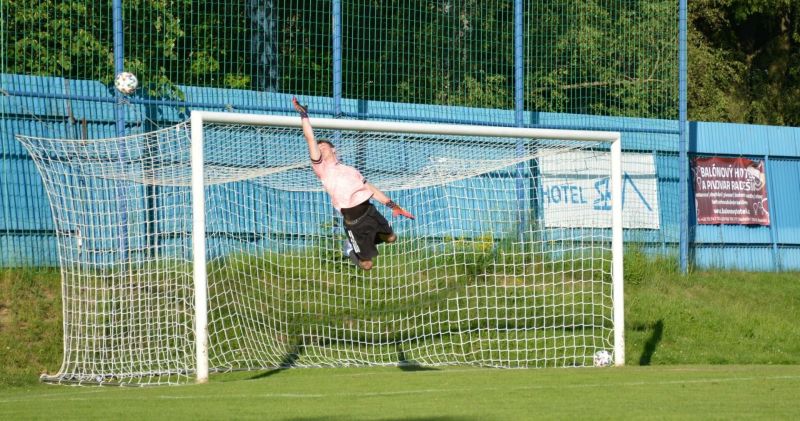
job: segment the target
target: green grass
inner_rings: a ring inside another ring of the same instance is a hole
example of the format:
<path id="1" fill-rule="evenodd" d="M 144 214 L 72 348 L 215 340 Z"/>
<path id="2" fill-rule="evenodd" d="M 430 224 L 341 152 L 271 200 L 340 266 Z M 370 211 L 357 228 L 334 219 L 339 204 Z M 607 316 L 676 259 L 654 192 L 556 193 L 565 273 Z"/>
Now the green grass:
<path id="1" fill-rule="evenodd" d="M 430 244 L 437 252 L 419 246 L 418 241 L 401 241 L 383 250 L 376 269 L 366 273 L 343 261 L 336 242 L 290 253 L 234 254 L 210 264 L 209 274 L 210 320 L 224 321 L 230 313 L 254 326 L 269 325 L 275 320 L 282 320 L 282 337 L 251 341 L 277 343 L 266 353 L 250 353 L 255 357 L 250 362 L 213 360 L 212 365 L 266 367 L 258 358 L 266 358 L 277 363 L 293 349 L 302 348 L 303 352 L 292 362 L 296 365 L 329 365 L 337 361 L 369 361 L 375 364 L 393 364 L 399 361 L 436 361 L 443 349 L 452 350 L 465 363 L 496 365 L 528 364 L 531 359 L 550 360 L 544 364 L 580 365 L 590 363 L 593 350 L 585 344 L 593 341 L 574 328 L 588 322 L 588 318 L 572 313 L 574 302 L 582 300 L 604 305 L 610 313 L 609 281 L 600 269 L 603 261 L 600 257 L 589 269 L 568 266 L 568 260 L 542 262 L 541 254 L 527 253 L 524 260 L 510 242 L 496 244 L 491 235 L 468 240 L 452 238 Z M 598 316 L 592 321 L 595 338 L 609 337 L 609 320 Z M 234 341 L 212 346 L 212 355 L 228 356 L 234 354 Z M 251 297 L 263 310 L 255 313 L 238 306 L 236 297 Z M 221 334 L 231 326 L 224 323 L 210 325 L 210 336 L 233 336 Z M 545 351 L 558 347 L 581 350 L 558 358 Z M 559 336 L 541 334 L 545 329 L 566 333 Z M 555 271 L 567 272 L 566 278 L 552 275 Z M 502 302 L 509 308 L 497 308 L 496 302 Z M 540 353 L 532 357 L 528 350 L 536 349 Z"/>
<path id="2" fill-rule="evenodd" d="M 636 253 L 627 253 L 626 257 L 625 296 L 627 363 L 634 365 L 663 364 L 800 364 L 800 273 L 754 273 L 717 271 L 697 272 L 681 277 L 671 263 L 663 260 L 649 260 Z"/>
<path id="3" fill-rule="evenodd" d="M 62 348 L 62 322 L 60 294 L 60 273 L 56 270 L 25 270 L 0 269 L 0 387 L 28 385 L 37 382 L 39 373 L 56 370 L 60 367 Z"/>
<path id="4" fill-rule="evenodd" d="M 513 370 L 458 368 L 406 371 L 396 368 L 360 368 L 285 370 L 219 376 L 211 384 L 149 388 L 81 388 L 46 386 L 0 390 L 0 419 L 169 419 L 374 420 L 516 420 L 539 419 L 739 419 L 795 419 L 800 413 L 797 392 L 800 388 L 800 366 L 664 366 L 593 369 L 563 369 Z"/>
<path id="5" fill-rule="evenodd" d="M 396 368 L 298 369 L 212 375 L 211 384 L 148 388 L 70 388 L 38 384 L 38 373 L 58 371 L 61 361 L 60 273 L 46 270 L 0 270 L 0 419 L 53 418 L 198 418 L 205 419 L 246 418 L 295 419 L 477 419 L 584 418 L 798 418 L 800 409 L 796 396 L 800 386 L 800 276 L 796 273 L 695 272 L 686 277 L 678 274 L 672 259 L 650 259 L 633 250 L 626 253 L 626 367 L 621 369 L 565 369 L 507 370 L 455 367 L 442 369 Z M 377 313 L 391 313 L 392 308 L 378 308 Z M 398 302 L 404 308 L 418 303 Z M 525 273 L 515 274 L 524 283 Z M 328 288 L 342 288 L 334 282 Z M 291 274 L 295 279 L 306 274 Z"/>

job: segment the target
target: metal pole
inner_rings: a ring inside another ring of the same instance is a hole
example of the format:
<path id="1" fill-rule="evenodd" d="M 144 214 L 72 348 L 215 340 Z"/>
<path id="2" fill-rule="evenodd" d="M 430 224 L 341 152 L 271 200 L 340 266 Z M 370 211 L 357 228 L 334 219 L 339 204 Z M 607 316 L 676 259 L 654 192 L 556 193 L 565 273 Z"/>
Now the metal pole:
<path id="1" fill-rule="evenodd" d="M 113 10 L 113 16 L 114 68 L 115 76 L 124 71 L 124 42 L 123 23 L 122 0 L 113 0 L 112 6 Z M 116 100 L 115 112 L 116 110 L 116 134 L 119 138 L 125 135 L 125 116 L 124 109 L 121 103 L 123 96 L 119 91 L 115 91 Z"/>
<path id="2" fill-rule="evenodd" d="M 515 0 L 514 17 L 514 51 L 515 93 L 515 124 L 518 128 L 523 126 L 524 104 L 524 39 L 523 35 L 524 15 L 523 0 Z"/>
<path id="3" fill-rule="evenodd" d="M 112 5 L 113 18 L 114 60 L 114 66 L 115 76 L 124 70 L 124 42 L 123 23 L 122 0 L 113 0 Z M 120 233 L 118 241 L 121 255 L 120 256 L 123 263 L 128 260 L 128 235 L 127 196 L 125 186 L 117 186 L 120 217 Z M 123 94 L 115 89 L 115 107 L 116 133 L 117 137 L 122 137 L 126 135 L 125 124 L 125 109 L 123 103 Z M 119 159 L 123 163 L 126 159 L 125 143 L 123 142 L 119 147 Z"/>
<path id="4" fill-rule="evenodd" d="M 333 105 L 333 116 L 336 118 L 340 117 L 342 113 L 341 105 L 342 99 L 342 31 L 341 0 L 333 0 L 332 4 L 333 26 Z"/>
<path id="5" fill-rule="evenodd" d="M 524 20 L 524 13 L 523 0 L 515 0 L 514 5 L 514 71 L 515 127 L 523 127 L 524 123 Z M 526 227 L 527 221 L 526 206 L 527 202 L 525 198 L 526 186 L 524 182 L 525 178 L 525 163 L 519 163 L 516 168 L 517 172 L 516 180 L 517 202 L 519 225 L 517 229 L 517 234 L 520 239 Z M 516 152 L 519 157 L 525 154 L 523 141 L 518 141 L 516 147 Z"/>
<path id="6" fill-rule="evenodd" d="M 685 275 L 688 271 L 689 240 L 688 211 L 688 168 L 687 113 L 687 0 L 679 0 L 679 173 L 680 195 L 680 239 L 679 248 L 680 270 Z"/>
<path id="7" fill-rule="evenodd" d="M 770 234 L 770 240 L 772 248 L 773 258 L 773 271 L 781 271 L 782 269 L 780 254 L 778 243 L 779 242 L 777 226 L 778 222 L 776 217 L 778 212 L 771 211 L 770 214 L 770 222 L 769 226 Z M 764 172 L 767 176 L 766 184 L 765 188 L 767 193 L 767 198 L 774 198 L 773 177 L 769 176 L 774 173 L 772 170 L 769 155 L 764 155 Z"/>

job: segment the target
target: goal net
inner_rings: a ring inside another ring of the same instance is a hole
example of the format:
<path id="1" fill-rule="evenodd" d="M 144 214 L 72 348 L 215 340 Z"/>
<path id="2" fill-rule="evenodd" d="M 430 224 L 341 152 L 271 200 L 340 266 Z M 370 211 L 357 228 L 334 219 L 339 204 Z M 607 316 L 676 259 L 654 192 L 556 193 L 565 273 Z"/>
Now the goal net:
<path id="1" fill-rule="evenodd" d="M 417 219 L 392 218 L 390 210 L 378 204 L 399 237 L 394 244 L 381 244 L 371 272 L 350 263 L 342 220 L 312 170 L 298 117 L 194 112 L 191 121 L 147 134 L 100 140 L 47 139 L 19 136 L 38 166 L 50 200 L 57 237 L 62 276 L 64 352 L 60 371 L 41 377 L 49 382 L 147 385 L 205 381 L 209 372 L 297 367 L 391 365 L 471 365 L 501 367 L 557 367 L 592 366 L 595 353 L 607 350 L 618 365 L 624 361 L 622 330 L 622 240 L 618 133 L 312 119 L 317 137 L 331 139 L 341 161 L 355 168 Z M 609 211 L 601 214 L 555 210 L 552 186 L 559 186 L 559 200 L 603 200 Z M 593 191 L 584 190 L 581 180 L 595 180 Z"/>

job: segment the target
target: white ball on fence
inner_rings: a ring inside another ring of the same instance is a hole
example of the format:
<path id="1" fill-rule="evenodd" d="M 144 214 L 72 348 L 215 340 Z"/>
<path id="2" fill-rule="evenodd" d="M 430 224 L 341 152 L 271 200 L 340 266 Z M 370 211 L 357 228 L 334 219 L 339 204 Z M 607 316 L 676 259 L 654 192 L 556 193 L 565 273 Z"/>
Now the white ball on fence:
<path id="1" fill-rule="evenodd" d="M 120 72 L 116 77 L 114 83 L 116 89 L 122 93 L 128 95 L 132 93 L 137 89 L 138 85 L 138 80 L 136 76 L 132 73 L 128 72 Z"/>

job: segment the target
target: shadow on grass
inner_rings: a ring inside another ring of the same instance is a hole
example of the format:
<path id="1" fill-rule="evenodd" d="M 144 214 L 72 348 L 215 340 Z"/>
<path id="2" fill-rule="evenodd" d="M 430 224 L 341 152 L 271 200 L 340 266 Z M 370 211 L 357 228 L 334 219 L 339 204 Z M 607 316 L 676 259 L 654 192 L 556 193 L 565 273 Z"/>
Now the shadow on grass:
<path id="1" fill-rule="evenodd" d="M 283 371 L 293 367 L 304 351 L 304 344 L 298 344 L 293 348 L 291 352 L 287 353 L 282 360 L 279 368 L 274 369 L 259 373 L 247 379 L 249 380 L 254 380 L 266 378 L 277 374 Z"/>
<path id="2" fill-rule="evenodd" d="M 633 327 L 636 330 L 642 331 L 647 330 L 653 330 L 649 338 L 645 343 L 639 361 L 639 365 L 644 366 L 650 365 L 652 357 L 655 352 L 658 345 L 662 339 L 664 326 L 663 320 L 659 320 L 651 324 L 640 324 Z"/>
<path id="3" fill-rule="evenodd" d="M 403 371 L 411 372 L 420 371 L 439 371 L 435 368 L 427 367 L 423 366 L 416 362 L 412 360 L 407 359 L 403 350 L 398 343 L 398 345 L 396 345 L 398 362 L 398 368 Z"/>
<path id="4" fill-rule="evenodd" d="M 282 360 L 279 368 L 268 370 L 257 374 L 248 378 L 248 380 L 254 380 L 266 378 L 277 374 L 294 366 L 296 362 L 304 352 L 305 344 L 298 344 L 293 348 L 291 352 L 287 353 Z M 430 367 L 426 367 L 421 365 L 415 361 L 407 359 L 403 350 L 398 343 L 397 347 L 398 368 L 403 371 L 411 372 L 422 371 L 438 371 L 438 369 Z"/>

